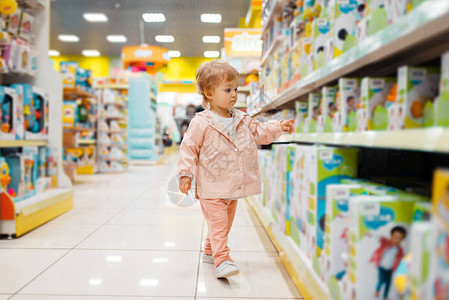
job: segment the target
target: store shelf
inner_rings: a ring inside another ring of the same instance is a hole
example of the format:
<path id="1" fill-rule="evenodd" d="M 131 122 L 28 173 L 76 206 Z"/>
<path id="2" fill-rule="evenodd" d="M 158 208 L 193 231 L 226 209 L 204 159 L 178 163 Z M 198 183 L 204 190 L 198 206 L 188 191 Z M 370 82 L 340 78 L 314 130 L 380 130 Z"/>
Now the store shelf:
<path id="1" fill-rule="evenodd" d="M 2 214 L 1 222 L 3 226 L 2 233 L 18 237 L 51 220 L 69 210 L 73 207 L 73 188 L 57 188 L 15 203 L 11 199 L 8 195 L 2 192 L 0 199 L 0 203 Z"/>
<path id="2" fill-rule="evenodd" d="M 37 146 L 47 146 L 47 140 L 0 140 L 0 148 L 17 147 Z"/>
<path id="3" fill-rule="evenodd" d="M 96 89 L 128 89 L 129 87 L 129 85 L 127 84 L 106 84 L 102 85 L 97 85 L 93 87 Z"/>
<path id="4" fill-rule="evenodd" d="M 449 42 L 447 38 L 449 31 L 449 0 L 432 0 L 423 3 L 406 15 L 375 35 L 368 38 L 350 50 L 304 78 L 275 97 L 259 111 L 252 113 L 254 114 L 271 109 L 303 96 L 324 85 L 334 82 L 343 76 L 347 76 L 357 71 L 361 74 L 367 73 L 373 75 L 394 73 L 398 66 L 405 64 L 411 65 L 421 63 L 440 56 L 443 51 L 448 47 Z M 262 60 L 262 64 L 266 61 Z"/>
<path id="5" fill-rule="evenodd" d="M 79 139 L 78 142 L 78 144 L 83 145 L 94 145 L 98 142 L 96 140 L 92 139 Z"/>
<path id="6" fill-rule="evenodd" d="M 127 133 L 127 130 L 121 130 L 117 131 L 111 130 L 103 130 L 100 132 L 104 133 L 113 134 L 117 133 L 122 134 Z"/>
<path id="7" fill-rule="evenodd" d="M 342 146 L 355 146 L 394 149 L 412 150 L 428 152 L 438 152 L 449 153 L 449 128 L 430 128 L 426 129 L 411 129 L 399 131 L 375 131 L 359 132 L 337 133 L 296 133 L 291 140 L 295 142 L 324 144 Z"/>
<path id="8" fill-rule="evenodd" d="M 260 65 L 262 66 L 267 62 L 269 57 L 273 55 L 274 51 L 283 43 L 285 39 L 283 37 L 277 36 L 274 40 L 269 48 L 266 53 L 262 57 Z"/>
<path id="9" fill-rule="evenodd" d="M 102 103 L 102 105 L 111 105 L 121 108 L 125 108 L 127 107 L 126 103 L 122 103 L 106 102 L 107 103 Z"/>
<path id="10" fill-rule="evenodd" d="M 305 300 L 306 299 L 330 300 L 331 298 L 327 288 L 314 271 L 311 263 L 298 248 L 291 238 L 285 235 L 279 228 L 266 208 L 263 207 L 257 196 L 252 196 L 247 198 L 247 201 L 253 209 L 271 240 L 279 252 L 279 256 L 282 263 L 292 279 L 295 285 Z"/>
<path id="11" fill-rule="evenodd" d="M 269 26 L 273 23 L 273 19 L 275 15 L 275 13 L 281 9 L 282 9 L 285 4 L 286 1 L 284 0 L 271 0 L 269 1 L 274 2 L 272 5 L 272 9 L 268 15 L 267 20 L 267 22 L 263 25 L 262 30 L 262 34 L 266 31 Z M 266 4 L 262 9 L 263 13 L 266 9 Z"/>
<path id="12" fill-rule="evenodd" d="M 103 161 L 114 161 L 127 162 L 125 158 L 112 158 L 100 157 L 100 160 Z"/>
<path id="13" fill-rule="evenodd" d="M 94 94 L 89 93 L 85 91 L 77 89 L 69 89 L 65 88 L 64 91 L 64 100 L 76 100 L 82 98 L 95 98 L 98 97 Z"/>
<path id="14" fill-rule="evenodd" d="M 96 132 L 97 130 L 98 129 L 92 128 L 75 128 L 67 127 L 63 127 L 63 129 L 68 131 L 83 132 Z"/>
<path id="15" fill-rule="evenodd" d="M 100 118 L 111 120 L 126 120 L 126 117 L 122 116 L 103 116 Z"/>

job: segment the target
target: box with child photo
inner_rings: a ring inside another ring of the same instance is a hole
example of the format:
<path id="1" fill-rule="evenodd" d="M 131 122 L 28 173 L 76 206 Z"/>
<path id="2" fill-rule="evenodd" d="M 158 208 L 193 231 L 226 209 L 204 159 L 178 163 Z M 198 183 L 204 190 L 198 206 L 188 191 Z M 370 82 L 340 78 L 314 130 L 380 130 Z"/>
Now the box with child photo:
<path id="1" fill-rule="evenodd" d="M 405 254 L 408 250 L 410 226 L 413 220 L 413 210 L 416 199 L 387 196 L 359 196 L 350 198 L 350 214 L 349 259 L 349 272 L 350 288 L 349 295 L 355 300 L 398 299 L 398 292 L 392 282 L 394 273 Z"/>

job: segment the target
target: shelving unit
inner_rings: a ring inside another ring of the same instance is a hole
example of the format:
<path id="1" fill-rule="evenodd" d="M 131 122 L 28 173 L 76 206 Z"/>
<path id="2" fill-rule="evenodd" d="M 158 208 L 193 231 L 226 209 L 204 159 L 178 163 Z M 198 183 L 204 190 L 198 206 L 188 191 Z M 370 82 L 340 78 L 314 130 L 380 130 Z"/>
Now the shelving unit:
<path id="1" fill-rule="evenodd" d="M 278 71 L 285 71 L 286 65 L 279 66 L 287 59 L 279 49 L 287 42 L 286 38 L 274 38 L 261 60 L 261 65 L 266 67 L 267 79 L 261 83 L 262 89 L 259 94 L 252 95 L 248 103 L 250 115 L 254 116 L 271 110 L 293 108 L 295 100 L 305 101 L 310 92 L 316 92 L 324 86 L 336 85 L 339 79 L 343 77 L 390 76 L 397 73 L 398 68 L 405 65 L 415 66 L 427 63 L 434 65 L 444 52 L 449 49 L 449 2 L 444 0 L 429 0 L 422 3 L 407 14 L 377 33 L 358 43 L 352 48 L 310 73 L 310 65 L 304 66 L 309 75 L 301 77 L 299 73 L 289 74 L 290 81 L 279 83 L 273 83 Z M 374 131 L 331 133 L 298 133 L 281 136 L 275 143 L 321 144 L 330 146 L 359 148 L 358 164 L 359 178 L 389 182 L 393 187 L 398 188 L 403 185 L 420 194 L 428 194 L 430 190 L 431 174 L 437 166 L 448 167 L 449 157 L 449 128 L 433 127 L 431 128 L 409 129 L 397 131 Z M 327 274 L 323 272 L 324 262 L 315 260 L 323 259 L 318 252 L 308 259 L 290 236 L 293 230 L 291 226 L 301 227 L 286 219 L 285 230 L 281 230 L 283 219 L 275 222 L 270 211 L 264 207 L 259 197 L 249 197 L 247 200 L 259 218 L 267 233 L 277 248 L 281 260 L 301 294 L 306 298 L 331 300 L 331 292 L 338 298 L 330 283 L 323 283 Z M 270 21 L 264 22 L 264 32 L 273 22 L 274 13 L 270 13 Z M 299 53 L 292 52 L 288 58 L 293 60 L 293 54 L 298 59 Z M 404 178 L 417 181 L 416 185 L 406 182 Z M 315 218 L 313 225 L 306 222 L 306 226 L 318 226 Z M 355 275 L 348 280 L 355 286 Z M 358 299 L 363 299 L 363 295 L 357 290 Z M 288 184 L 282 183 L 284 189 L 289 190 Z M 320 254 L 327 250 L 325 246 Z M 279 201 L 278 194 L 274 201 Z M 311 209 L 318 213 L 318 208 Z M 287 213 L 281 209 L 277 212 Z M 307 218 L 317 217 L 313 214 Z M 295 208 L 284 208 L 290 211 Z M 302 34 L 302 42 L 306 37 Z M 301 56 L 301 64 L 305 61 Z M 268 0 L 268 4 L 275 0 Z M 416 162 L 416 166 L 409 166 Z"/>
<path id="2" fill-rule="evenodd" d="M 43 89 L 49 93 L 49 127 L 48 140 L 44 141 L 39 140 L 11 141 L 0 141 L 0 148 L 9 147 L 40 146 L 47 146 L 57 150 L 57 188 L 15 203 L 6 193 L 0 193 L 0 233 L 2 237 L 18 237 L 34 229 L 73 208 L 73 189 L 70 180 L 64 172 L 62 162 L 62 121 L 61 117 L 63 92 L 61 76 L 53 69 L 48 58 L 49 24 L 49 12 L 50 0 L 40 1 L 43 6 L 36 1 L 28 2 L 34 10 L 32 14 L 35 18 L 33 32 L 35 36 L 35 48 L 38 52 L 37 67 L 37 73 L 35 77 L 6 74 L 1 76 L 1 84 L 24 82 Z"/>
<path id="3" fill-rule="evenodd" d="M 127 156 L 127 134 L 128 124 L 127 120 L 128 108 L 128 89 L 129 85 L 117 85 L 97 85 L 96 87 L 101 89 L 99 121 L 99 142 L 99 158 L 100 162 L 99 169 L 101 173 L 116 173 L 126 171 L 128 167 Z M 112 157 L 113 152 L 117 152 L 120 151 L 121 158 Z M 115 116 L 110 114 L 109 110 L 114 110 L 114 114 L 119 114 L 122 116 Z M 112 125 L 113 123 L 121 129 L 110 129 Z M 114 138 L 118 139 L 115 143 L 110 140 Z M 119 161 L 119 165 L 115 164 Z"/>
<path id="4" fill-rule="evenodd" d="M 332 83 L 344 76 L 356 76 L 360 74 L 383 75 L 393 72 L 400 66 L 406 64 L 412 65 L 422 63 L 438 56 L 443 50 L 448 48 L 449 42 L 446 37 L 449 33 L 449 2 L 442 0 L 433 0 L 425 2 L 397 21 L 375 35 L 370 37 L 332 61 L 292 85 L 281 93 L 273 96 L 266 95 L 267 98 L 261 106 L 249 112 L 253 115 L 278 107 L 292 100 L 301 98 L 321 86 Z M 269 56 L 268 54 L 262 61 L 264 63 Z M 382 63 L 381 69 L 377 66 Z"/>

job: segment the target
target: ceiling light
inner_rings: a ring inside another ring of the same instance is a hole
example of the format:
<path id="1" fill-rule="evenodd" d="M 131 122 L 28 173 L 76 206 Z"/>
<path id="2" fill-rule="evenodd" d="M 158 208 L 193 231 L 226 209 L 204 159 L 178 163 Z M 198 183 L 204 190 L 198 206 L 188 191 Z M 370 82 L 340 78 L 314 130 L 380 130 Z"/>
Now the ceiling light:
<path id="1" fill-rule="evenodd" d="M 156 35 L 155 38 L 156 41 L 162 43 L 170 43 L 174 42 L 175 39 L 174 38 L 172 35 Z"/>
<path id="2" fill-rule="evenodd" d="M 60 52 L 56 50 L 49 50 L 48 53 L 48 55 L 53 57 L 56 56 L 60 56 Z"/>
<path id="3" fill-rule="evenodd" d="M 107 38 L 108 41 L 112 43 L 122 43 L 127 42 L 127 38 L 123 35 L 108 35 Z"/>
<path id="4" fill-rule="evenodd" d="M 82 53 L 84 56 L 91 57 L 96 57 L 100 56 L 100 52 L 96 50 L 83 50 Z"/>
<path id="5" fill-rule="evenodd" d="M 105 14 L 101 13 L 86 13 L 82 16 L 89 22 L 107 22 L 108 20 L 107 16 Z"/>
<path id="6" fill-rule="evenodd" d="M 205 23 L 221 23 L 222 18 L 221 14 L 201 14 L 201 21 Z"/>
<path id="7" fill-rule="evenodd" d="M 161 13 L 146 13 L 142 15 L 142 19 L 143 18 L 145 22 L 165 22 L 166 20 L 165 15 Z"/>
<path id="8" fill-rule="evenodd" d="M 220 36 L 203 36 L 203 38 L 202 39 L 204 43 L 219 43 L 220 41 Z"/>
<path id="9" fill-rule="evenodd" d="M 58 35 L 58 39 L 64 42 L 79 42 L 79 40 L 80 40 L 78 36 L 74 35 Z"/>
<path id="10" fill-rule="evenodd" d="M 168 51 L 169 58 L 170 57 L 179 57 L 181 56 L 181 52 L 179 51 Z"/>
<path id="11" fill-rule="evenodd" d="M 215 58 L 219 57 L 220 54 L 219 51 L 205 51 L 204 53 L 204 57 L 209 58 Z"/>

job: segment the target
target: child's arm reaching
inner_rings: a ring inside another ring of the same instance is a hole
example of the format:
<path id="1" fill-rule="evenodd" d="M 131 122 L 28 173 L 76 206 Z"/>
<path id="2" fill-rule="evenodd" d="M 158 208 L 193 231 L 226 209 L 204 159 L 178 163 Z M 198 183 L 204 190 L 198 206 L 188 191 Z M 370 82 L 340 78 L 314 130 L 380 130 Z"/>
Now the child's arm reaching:
<path id="1" fill-rule="evenodd" d="M 179 188 L 181 192 L 187 194 L 190 189 L 193 177 L 196 173 L 197 169 L 197 165 L 199 157 L 200 148 L 202 144 L 203 140 L 203 136 L 204 130 L 200 126 L 195 117 L 190 123 L 188 129 L 184 135 L 180 148 L 180 154 L 178 162 L 178 174 L 180 177 L 179 184 Z"/>
<path id="2" fill-rule="evenodd" d="M 292 119 L 280 121 L 274 120 L 267 121 L 262 123 L 257 120 L 251 119 L 249 127 L 255 138 L 256 144 L 269 144 L 273 142 L 279 138 L 282 134 L 287 132 L 291 134 L 294 130 L 294 120 Z"/>

